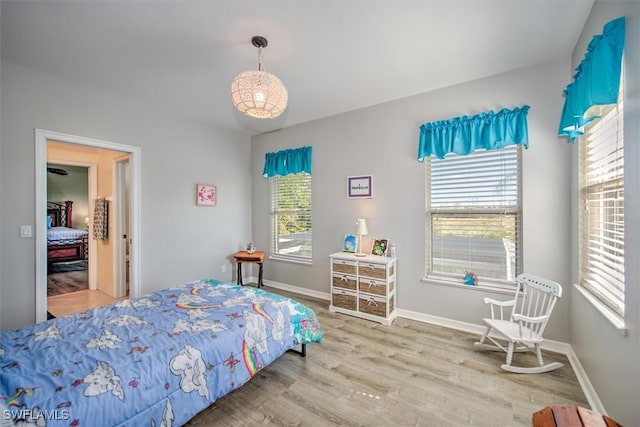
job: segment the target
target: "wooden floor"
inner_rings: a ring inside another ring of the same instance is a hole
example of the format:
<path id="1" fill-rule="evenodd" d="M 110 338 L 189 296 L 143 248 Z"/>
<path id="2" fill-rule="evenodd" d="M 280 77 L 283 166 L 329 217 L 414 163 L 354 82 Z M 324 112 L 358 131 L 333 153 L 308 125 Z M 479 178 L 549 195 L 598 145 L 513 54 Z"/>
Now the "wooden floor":
<path id="1" fill-rule="evenodd" d="M 113 298 L 106 294 L 98 290 L 83 290 L 75 292 L 53 296 L 47 298 L 47 311 L 55 317 L 59 317 L 87 310 L 91 308 L 103 306 L 128 298 L 129 297 Z"/>
<path id="2" fill-rule="evenodd" d="M 448 426 L 531 426 L 532 413 L 551 404 L 567 404 L 590 407 L 565 356 L 544 352 L 545 361 L 561 361 L 564 367 L 550 373 L 529 375 L 507 373 L 498 367 L 506 361 L 504 353 L 476 351 L 473 344 L 478 336 L 410 320 L 399 318 L 389 327 L 353 317 L 328 312 L 328 302 L 265 287 L 270 291 L 292 297 L 316 310 L 324 333 L 324 343 L 308 345 L 306 359 L 289 352 L 260 372 L 241 388 L 220 399 L 192 419 L 187 426 L 253 425 L 304 426 Z M 515 354 L 514 361 L 535 366 L 535 354 Z"/>

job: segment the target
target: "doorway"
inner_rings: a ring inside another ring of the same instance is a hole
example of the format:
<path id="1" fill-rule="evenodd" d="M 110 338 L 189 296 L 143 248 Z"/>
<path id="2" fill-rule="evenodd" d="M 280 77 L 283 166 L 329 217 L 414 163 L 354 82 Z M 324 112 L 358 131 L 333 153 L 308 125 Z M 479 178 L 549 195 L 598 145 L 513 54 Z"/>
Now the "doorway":
<path id="1" fill-rule="evenodd" d="M 117 143 L 44 130 L 36 129 L 36 237 L 36 322 L 47 320 L 47 226 L 46 222 L 47 206 L 47 141 L 54 141 L 69 145 L 77 151 L 105 150 L 119 153 L 110 160 L 115 172 L 119 168 L 118 164 L 126 162 L 126 174 L 120 175 L 126 178 L 125 183 L 115 173 L 102 179 L 112 180 L 114 184 L 108 197 L 112 200 L 119 200 L 118 206 L 126 200 L 126 208 L 121 215 L 116 212 L 113 223 L 112 243 L 105 245 L 106 261 L 99 272 L 94 271 L 94 278 L 103 273 L 112 278 L 113 289 L 126 289 L 126 285 L 118 282 L 117 277 L 121 277 L 126 261 L 126 253 L 119 249 L 119 235 L 123 229 L 127 229 L 128 253 L 128 278 L 129 296 L 134 297 L 140 296 L 139 243 L 139 217 L 140 148 Z M 97 266 L 91 254 L 96 254 L 96 241 L 89 238 L 89 268 Z M 90 195 L 90 200 L 95 199 L 95 195 Z M 60 164 L 61 159 L 55 159 Z M 72 158 L 65 161 L 74 161 Z"/>
<path id="2" fill-rule="evenodd" d="M 89 275 L 89 259 L 93 253 L 89 254 L 89 214 L 89 201 L 94 199 L 97 189 L 95 176 L 97 165 L 71 160 L 72 156 L 79 153 L 72 151 L 75 146 L 49 141 L 47 145 L 47 214 L 51 219 L 47 224 L 47 253 L 48 257 L 47 274 L 47 297 L 48 313 L 58 317 L 51 309 L 52 303 L 59 303 L 61 299 L 52 297 L 91 289 L 95 289 L 95 274 Z M 90 269 L 93 274 L 96 269 Z M 89 286 L 90 280 L 94 286 Z"/>

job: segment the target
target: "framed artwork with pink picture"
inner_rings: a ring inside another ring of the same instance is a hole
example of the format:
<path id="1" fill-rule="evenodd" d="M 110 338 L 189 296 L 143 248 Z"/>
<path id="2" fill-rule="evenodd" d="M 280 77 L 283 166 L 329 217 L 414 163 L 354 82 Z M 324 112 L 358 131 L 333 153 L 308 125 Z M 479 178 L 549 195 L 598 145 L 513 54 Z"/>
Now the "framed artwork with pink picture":
<path id="1" fill-rule="evenodd" d="M 205 184 L 197 184 L 196 193 L 196 205 L 201 206 L 216 206 L 217 202 L 217 189 L 215 185 Z"/>

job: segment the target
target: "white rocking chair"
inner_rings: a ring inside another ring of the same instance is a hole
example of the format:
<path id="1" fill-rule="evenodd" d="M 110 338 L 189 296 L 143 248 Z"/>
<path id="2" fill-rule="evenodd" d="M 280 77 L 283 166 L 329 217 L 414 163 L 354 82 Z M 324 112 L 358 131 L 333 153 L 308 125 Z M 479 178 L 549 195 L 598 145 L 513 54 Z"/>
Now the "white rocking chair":
<path id="1" fill-rule="evenodd" d="M 490 304 L 491 318 L 482 319 L 488 326 L 480 341 L 474 344 L 481 350 L 503 351 L 507 353 L 506 363 L 500 367 L 507 371 L 517 373 L 540 373 L 552 371 L 563 366 L 563 364 L 556 362 L 545 365 L 542 356 L 540 346 L 543 340 L 543 333 L 555 304 L 562 294 L 562 288 L 558 283 L 538 277 L 526 274 L 520 274 L 516 280 L 518 285 L 514 300 L 503 302 L 484 297 L 484 304 Z M 512 366 L 513 353 L 531 351 L 536 352 L 538 367 L 524 367 Z M 508 340 L 508 347 L 506 348 L 490 335 L 493 330 L 500 338 Z M 512 307 L 510 316 L 505 318 L 506 307 Z M 499 317 L 496 318 L 495 307 L 499 307 Z M 487 339 L 493 344 L 484 344 Z"/>

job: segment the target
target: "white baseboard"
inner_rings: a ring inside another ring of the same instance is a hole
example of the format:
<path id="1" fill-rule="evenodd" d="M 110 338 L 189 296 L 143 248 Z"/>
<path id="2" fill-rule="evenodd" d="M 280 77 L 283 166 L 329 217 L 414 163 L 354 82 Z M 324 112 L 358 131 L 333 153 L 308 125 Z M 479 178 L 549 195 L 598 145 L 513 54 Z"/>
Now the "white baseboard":
<path id="1" fill-rule="evenodd" d="M 604 415 L 607 415 L 606 409 L 599 398 L 595 390 L 577 356 L 572 347 L 570 346 L 567 356 L 584 393 L 590 405 L 591 409 Z"/>
<path id="2" fill-rule="evenodd" d="M 399 316 L 405 318 L 431 324 L 458 330 L 465 332 L 480 335 L 484 334 L 485 326 L 431 315 L 401 309 L 397 311 Z M 546 350 L 562 354 L 569 358 L 569 354 L 572 350 L 570 344 L 553 340 L 545 339 L 540 347 Z"/>
<path id="3" fill-rule="evenodd" d="M 592 410 L 600 413 L 606 416 L 606 411 L 577 356 L 572 347 L 569 343 L 545 339 L 541 346 L 543 349 L 565 355 L 569 361 L 572 368 Z M 485 329 L 485 326 L 417 312 L 402 309 L 398 309 L 398 317 L 436 325 L 473 334 L 482 335 Z M 279 289 L 328 301 L 331 301 L 331 294 L 307 289 L 275 281 L 263 280 L 263 284 Z M 245 280 L 245 283 L 257 283 L 257 278 L 251 277 Z"/>
<path id="4" fill-rule="evenodd" d="M 321 292 L 295 286 L 279 282 L 268 280 L 263 280 L 263 285 L 265 285 L 286 291 L 320 299 L 330 301 L 331 299 L 330 293 Z M 258 278 L 251 277 L 243 283 L 258 283 Z"/>

